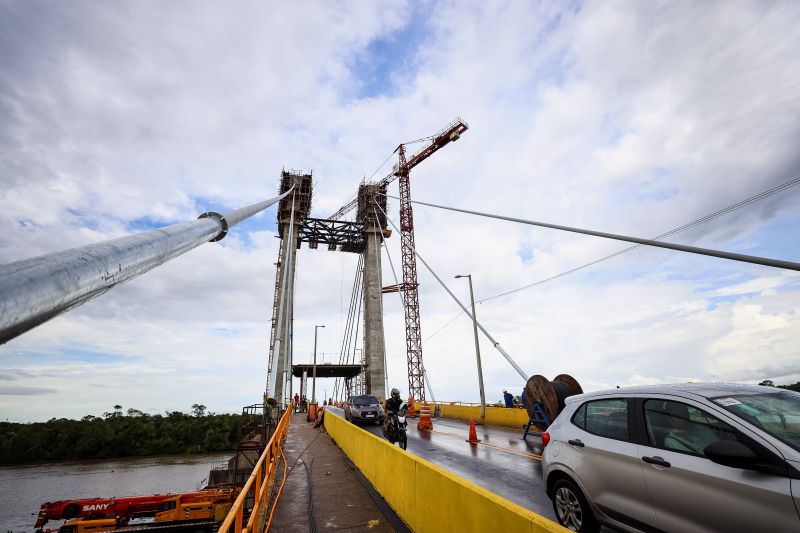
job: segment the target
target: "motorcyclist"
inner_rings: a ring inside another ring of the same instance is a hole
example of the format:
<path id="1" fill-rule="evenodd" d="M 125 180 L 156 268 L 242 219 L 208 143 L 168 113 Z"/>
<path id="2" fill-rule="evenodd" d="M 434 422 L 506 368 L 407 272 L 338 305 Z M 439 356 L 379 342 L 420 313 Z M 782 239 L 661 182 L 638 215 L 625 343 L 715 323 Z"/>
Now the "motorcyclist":
<path id="1" fill-rule="evenodd" d="M 388 436 L 392 417 L 393 414 L 398 412 L 402 409 L 403 402 L 400 396 L 400 391 L 396 388 L 392 388 L 390 398 L 386 400 L 385 405 L 384 430 L 384 434 Z"/>

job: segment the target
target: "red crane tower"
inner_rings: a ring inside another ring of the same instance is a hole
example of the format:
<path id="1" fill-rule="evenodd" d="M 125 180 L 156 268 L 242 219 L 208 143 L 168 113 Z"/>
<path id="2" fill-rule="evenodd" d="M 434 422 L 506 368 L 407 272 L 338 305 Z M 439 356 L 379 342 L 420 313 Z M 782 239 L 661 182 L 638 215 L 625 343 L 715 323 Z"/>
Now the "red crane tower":
<path id="1" fill-rule="evenodd" d="M 422 362 L 421 332 L 415 248 L 413 214 L 411 200 L 409 171 L 444 146 L 458 139 L 468 128 L 467 122 L 457 118 L 437 133 L 414 142 L 429 141 L 422 149 L 406 160 L 405 144 L 400 144 L 396 150 L 399 157 L 399 161 L 392 173 L 379 181 L 379 185 L 386 186 L 399 177 L 401 251 L 403 280 L 401 285 L 386 287 L 383 292 L 392 292 L 401 291 L 404 302 L 409 388 L 409 394 L 419 401 L 425 400 L 424 369 Z M 330 219 L 337 219 L 355 207 L 357 201 L 355 199 L 332 215 Z"/>

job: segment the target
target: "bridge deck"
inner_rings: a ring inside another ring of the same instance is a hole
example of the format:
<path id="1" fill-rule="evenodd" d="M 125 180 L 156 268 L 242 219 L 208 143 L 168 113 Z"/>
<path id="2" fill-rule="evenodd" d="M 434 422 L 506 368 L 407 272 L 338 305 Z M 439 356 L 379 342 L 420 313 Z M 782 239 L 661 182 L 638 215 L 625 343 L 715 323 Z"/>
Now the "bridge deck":
<path id="1" fill-rule="evenodd" d="M 536 436 L 529 436 L 526 442 L 521 439 L 522 430 L 476 425 L 476 433 L 481 442 L 475 446 L 466 441 L 469 434 L 469 424 L 455 420 L 434 418 L 432 432 L 417 430 L 415 419 L 409 419 L 408 437 L 408 451 L 426 459 L 494 493 L 555 521 L 552 505 L 545 492 L 540 459 L 542 441 Z M 377 426 L 362 426 L 366 430 L 381 437 L 381 429 Z"/>
<path id="2" fill-rule="evenodd" d="M 433 422 L 433 431 L 418 431 L 415 420 L 409 420 L 408 451 L 452 472 L 498 495 L 535 512 L 551 520 L 556 521 L 551 501 L 546 495 L 540 459 L 542 450 L 541 437 L 534 435 L 529 436 L 526 442 L 522 440 L 522 430 L 490 426 L 476 426 L 476 433 L 481 442 L 475 446 L 467 442 L 469 424 L 458 420 L 435 418 Z M 380 426 L 366 425 L 363 429 L 382 437 Z M 602 527 L 600 533 L 611 533 L 608 528 Z"/>
<path id="3" fill-rule="evenodd" d="M 304 532 L 322 530 L 368 530 L 380 533 L 408 531 L 396 515 L 376 493 L 371 494 L 369 488 L 362 483 L 347 458 L 322 429 L 315 429 L 307 422 L 305 412 L 292 415 L 288 435 L 283 448 L 289 468 L 286 482 L 275 512 L 271 530 L 278 532 Z M 317 527 L 311 527 L 313 519 Z"/>

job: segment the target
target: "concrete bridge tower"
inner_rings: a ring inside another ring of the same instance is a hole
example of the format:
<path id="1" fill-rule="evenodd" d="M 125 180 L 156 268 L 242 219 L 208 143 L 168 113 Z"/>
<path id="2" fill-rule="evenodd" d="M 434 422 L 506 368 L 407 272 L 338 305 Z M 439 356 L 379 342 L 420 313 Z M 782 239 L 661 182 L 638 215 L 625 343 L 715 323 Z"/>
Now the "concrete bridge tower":
<path id="1" fill-rule="evenodd" d="M 363 285 L 365 392 L 373 395 L 380 399 L 386 399 L 385 375 L 385 349 L 382 300 L 381 246 L 386 226 L 386 186 L 378 184 L 362 184 L 359 189 L 356 220 L 362 224 L 366 239 L 366 243 L 363 254 L 364 260 Z"/>
<path id="2" fill-rule="evenodd" d="M 280 194 L 284 193 L 295 186 L 294 192 L 281 200 L 277 214 L 278 227 L 281 240 L 279 257 L 276 270 L 276 279 L 270 345 L 267 387 L 267 395 L 285 403 L 291 395 L 290 387 L 291 379 L 294 286 L 296 259 L 296 251 L 300 246 L 300 231 L 311 209 L 312 188 L 312 176 L 299 171 L 283 170 L 281 174 Z"/>

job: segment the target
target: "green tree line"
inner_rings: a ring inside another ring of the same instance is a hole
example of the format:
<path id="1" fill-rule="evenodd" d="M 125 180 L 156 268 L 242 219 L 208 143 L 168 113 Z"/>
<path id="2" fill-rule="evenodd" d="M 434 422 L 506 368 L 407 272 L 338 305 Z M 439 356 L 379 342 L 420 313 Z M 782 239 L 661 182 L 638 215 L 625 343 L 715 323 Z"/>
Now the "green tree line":
<path id="1" fill-rule="evenodd" d="M 787 385 L 778 385 L 779 388 L 781 388 L 794 391 L 796 392 L 800 392 L 800 382 L 796 382 L 798 383 Z"/>
<path id="2" fill-rule="evenodd" d="M 152 415 L 131 408 L 124 414 L 121 406 L 116 405 L 113 410 L 100 417 L 89 415 L 77 420 L 62 418 L 40 423 L 22 423 L 0 422 L 0 464 L 30 463 L 40 461 L 112 458 L 225 451 L 235 449 L 238 443 L 240 415 L 206 413 L 206 406 L 194 403 L 191 414 L 175 411 Z"/>

